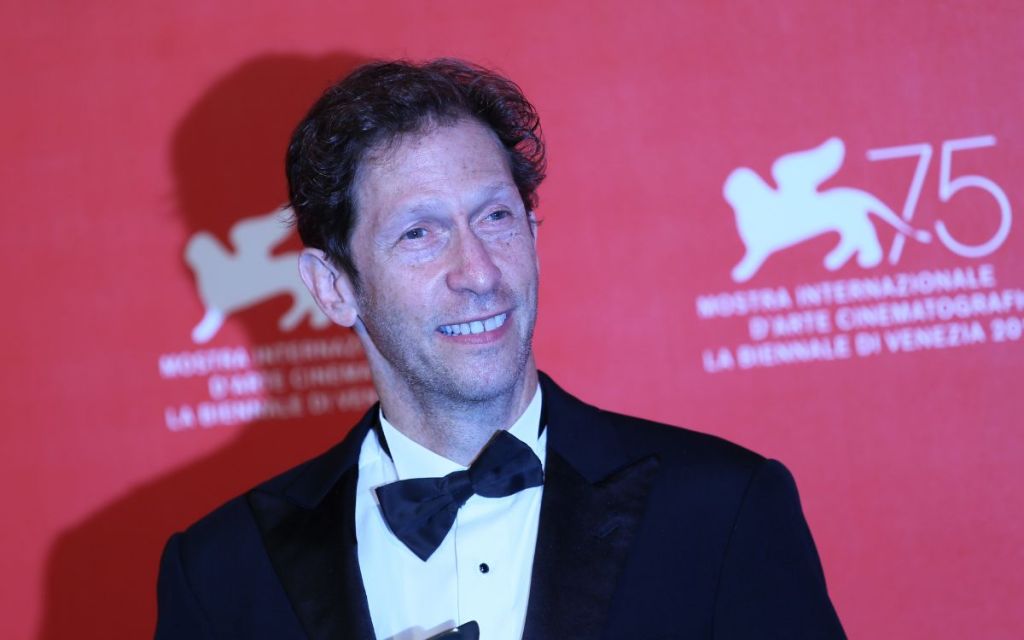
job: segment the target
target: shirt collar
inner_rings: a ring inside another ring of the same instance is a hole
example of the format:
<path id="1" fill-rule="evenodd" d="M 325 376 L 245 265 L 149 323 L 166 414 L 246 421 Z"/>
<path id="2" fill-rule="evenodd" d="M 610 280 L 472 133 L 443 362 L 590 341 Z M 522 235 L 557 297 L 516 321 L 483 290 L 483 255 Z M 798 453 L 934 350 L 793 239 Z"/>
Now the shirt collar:
<path id="1" fill-rule="evenodd" d="M 386 419 L 381 410 L 379 416 L 382 431 L 399 480 L 414 478 L 439 477 L 467 468 L 436 453 L 417 443 L 403 434 Z M 542 402 L 542 394 L 539 384 L 532 399 L 524 411 L 507 431 L 512 435 L 529 446 L 539 458 L 543 465 L 546 459 L 544 443 L 547 439 L 541 437 L 540 425 Z"/>

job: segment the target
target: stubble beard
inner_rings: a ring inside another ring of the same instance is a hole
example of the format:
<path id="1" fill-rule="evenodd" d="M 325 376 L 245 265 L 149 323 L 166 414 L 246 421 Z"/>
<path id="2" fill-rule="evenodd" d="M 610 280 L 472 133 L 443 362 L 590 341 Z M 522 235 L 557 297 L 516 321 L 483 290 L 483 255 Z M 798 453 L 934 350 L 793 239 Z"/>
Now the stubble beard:
<path id="1" fill-rule="evenodd" d="M 536 318 L 537 299 L 536 294 L 523 300 L 508 292 L 502 299 L 515 300 L 514 311 L 509 320 L 515 322 L 520 338 L 514 352 L 507 356 L 503 353 L 500 359 L 483 360 L 483 367 L 469 369 L 469 364 L 463 360 L 457 361 L 464 366 L 453 366 L 454 362 L 436 350 L 423 348 L 423 338 L 416 333 L 417 327 L 404 331 L 401 325 L 387 321 L 388 318 L 401 317 L 400 313 L 393 311 L 375 295 L 361 296 L 359 303 L 361 311 L 360 317 L 368 335 L 394 375 L 422 402 L 459 409 L 490 402 L 514 392 L 523 379 L 532 354 L 532 342 Z M 521 313 L 529 316 L 520 318 Z"/>

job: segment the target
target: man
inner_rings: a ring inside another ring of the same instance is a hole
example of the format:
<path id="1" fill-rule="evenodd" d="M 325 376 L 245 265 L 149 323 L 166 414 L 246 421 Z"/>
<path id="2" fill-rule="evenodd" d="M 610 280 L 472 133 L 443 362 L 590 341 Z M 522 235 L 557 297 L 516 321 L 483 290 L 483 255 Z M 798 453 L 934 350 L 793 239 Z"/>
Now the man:
<path id="1" fill-rule="evenodd" d="M 354 330 L 364 346 L 381 402 L 331 451 L 237 498 L 170 540 L 162 558 L 157 638 L 428 638 L 458 626 L 478 626 L 481 638 L 843 638 L 791 477 L 781 465 L 714 437 L 601 411 L 572 397 L 536 369 L 530 345 L 537 307 L 536 190 L 544 175 L 544 153 L 536 113 L 514 84 L 489 71 L 455 60 L 424 64 L 376 63 L 359 69 L 324 95 L 297 129 L 287 155 L 291 202 L 306 249 L 299 260 L 301 276 L 328 318 Z"/>

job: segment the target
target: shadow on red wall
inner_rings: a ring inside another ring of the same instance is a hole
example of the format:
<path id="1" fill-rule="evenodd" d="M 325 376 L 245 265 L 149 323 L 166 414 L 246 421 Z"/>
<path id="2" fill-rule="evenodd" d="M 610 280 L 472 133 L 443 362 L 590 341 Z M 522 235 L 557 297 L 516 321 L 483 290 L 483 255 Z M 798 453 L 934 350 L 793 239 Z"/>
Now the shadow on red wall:
<path id="1" fill-rule="evenodd" d="M 155 585 L 160 552 L 168 537 L 219 504 L 264 479 L 322 451 L 338 441 L 359 416 L 332 414 L 323 418 L 247 424 L 230 444 L 134 489 L 59 536 L 48 558 L 44 610 L 39 639 L 152 637 L 156 608 Z M 273 211 L 287 199 L 282 161 L 291 130 L 324 88 L 363 61 L 352 55 L 338 54 L 315 58 L 275 55 L 253 59 L 212 86 L 182 121 L 175 132 L 173 148 L 178 204 L 190 232 L 207 230 L 224 240 L 231 225 L 240 218 Z M 239 316 L 253 344 L 282 338 L 274 322 L 281 298 Z M 312 331 L 303 326 L 288 337 L 302 337 Z M 188 279 L 194 277 L 182 262 Z M 287 245 L 298 246 L 294 237 Z"/>

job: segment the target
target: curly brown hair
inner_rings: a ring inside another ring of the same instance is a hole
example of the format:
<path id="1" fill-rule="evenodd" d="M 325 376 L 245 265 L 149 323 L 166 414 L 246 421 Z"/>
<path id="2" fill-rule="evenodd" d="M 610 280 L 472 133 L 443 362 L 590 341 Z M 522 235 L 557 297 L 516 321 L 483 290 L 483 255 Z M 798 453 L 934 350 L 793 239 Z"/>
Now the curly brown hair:
<path id="1" fill-rule="evenodd" d="M 327 90 L 297 127 L 289 145 L 286 161 L 290 203 L 298 232 L 305 245 L 322 250 L 335 266 L 345 270 L 358 287 L 358 272 L 352 259 L 350 240 L 357 216 L 353 196 L 358 168 L 370 150 L 391 144 L 402 136 L 420 131 L 430 124 L 449 125 L 470 116 L 493 130 L 508 155 L 512 175 L 524 204 L 532 211 L 538 205 L 536 192 L 545 175 L 545 152 L 538 114 L 515 83 L 495 72 L 461 60 L 439 59 L 420 64 L 403 61 L 374 62 L 360 67 Z"/>

